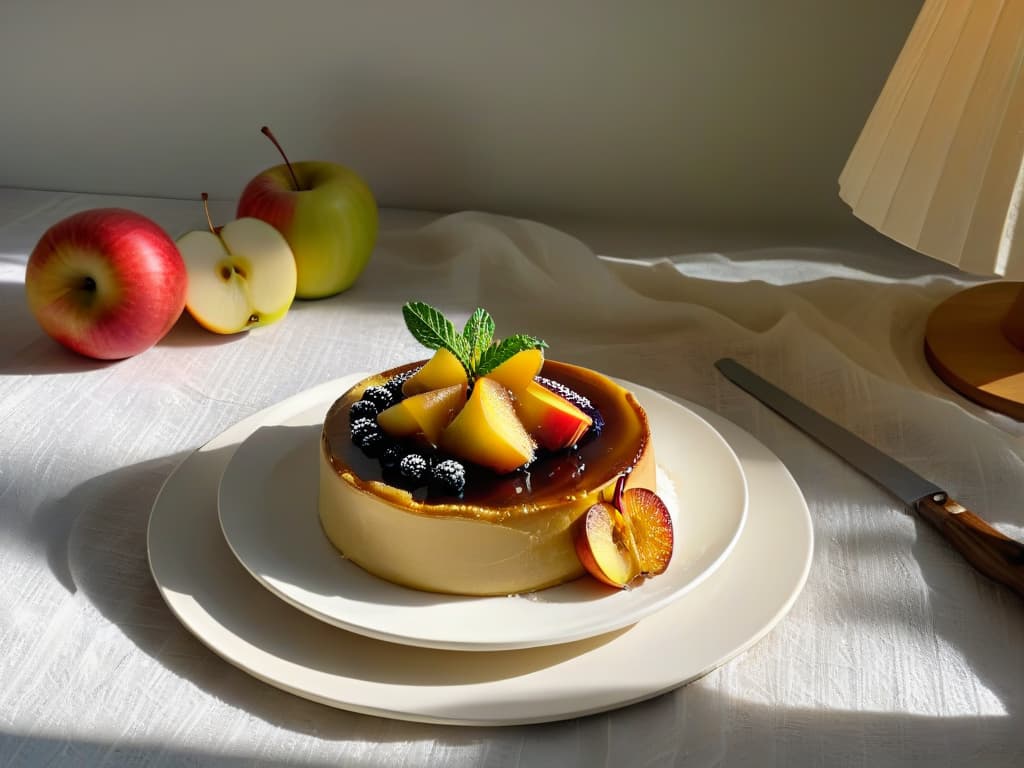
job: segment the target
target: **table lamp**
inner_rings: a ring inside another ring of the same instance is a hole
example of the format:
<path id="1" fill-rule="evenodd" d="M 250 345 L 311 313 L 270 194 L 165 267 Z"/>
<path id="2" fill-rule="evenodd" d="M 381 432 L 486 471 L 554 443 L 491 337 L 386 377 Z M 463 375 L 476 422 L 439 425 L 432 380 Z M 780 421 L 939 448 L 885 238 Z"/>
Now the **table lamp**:
<path id="1" fill-rule="evenodd" d="M 924 342 L 926 358 L 937 375 L 957 392 L 989 408 L 1024 420 L 1024 283 L 1013 281 L 1024 279 L 1024 217 L 1019 216 L 1024 194 L 1024 0 L 926 0 L 888 79 L 839 178 L 840 195 L 857 217 L 900 244 L 973 273 L 1004 278 L 959 292 L 939 305 L 928 319 Z"/>

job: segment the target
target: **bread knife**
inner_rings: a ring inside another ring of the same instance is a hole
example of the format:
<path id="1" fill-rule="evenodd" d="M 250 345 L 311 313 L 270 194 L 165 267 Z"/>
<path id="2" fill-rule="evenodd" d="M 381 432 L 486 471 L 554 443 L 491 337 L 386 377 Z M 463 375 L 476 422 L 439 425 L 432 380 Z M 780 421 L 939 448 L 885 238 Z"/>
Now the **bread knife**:
<path id="1" fill-rule="evenodd" d="M 716 361 L 715 366 L 724 376 L 913 508 L 959 551 L 972 566 L 985 575 L 1024 596 L 1024 544 L 1006 536 L 952 498 L 946 491 L 759 376 L 731 358 Z"/>

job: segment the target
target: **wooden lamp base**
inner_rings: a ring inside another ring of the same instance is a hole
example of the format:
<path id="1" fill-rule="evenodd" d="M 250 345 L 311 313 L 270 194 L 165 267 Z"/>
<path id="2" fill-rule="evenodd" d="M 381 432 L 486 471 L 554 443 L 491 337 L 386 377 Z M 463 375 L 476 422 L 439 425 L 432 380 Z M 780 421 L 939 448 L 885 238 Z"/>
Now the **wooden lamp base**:
<path id="1" fill-rule="evenodd" d="M 1018 420 L 1024 420 L 1024 289 L 1024 284 L 1017 282 L 998 282 L 985 284 L 957 293 L 938 306 L 929 317 L 925 334 L 925 355 L 931 367 L 945 383 L 968 398 L 992 410 L 1007 414 Z"/>

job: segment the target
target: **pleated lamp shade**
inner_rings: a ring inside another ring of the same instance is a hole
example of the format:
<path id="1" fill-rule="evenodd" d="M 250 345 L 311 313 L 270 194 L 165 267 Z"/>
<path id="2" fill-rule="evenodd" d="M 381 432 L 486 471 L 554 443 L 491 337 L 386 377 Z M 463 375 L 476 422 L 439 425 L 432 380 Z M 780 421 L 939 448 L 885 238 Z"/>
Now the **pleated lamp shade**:
<path id="1" fill-rule="evenodd" d="M 1024 0 L 927 0 L 839 179 L 840 195 L 856 216 L 897 242 L 971 273 L 1007 278 L 960 293 L 938 306 L 929 319 L 925 341 L 925 354 L 937 374 L 959 392 L 982 404 L 1024 420 L 1024 294 L 1016 280 L 1024 279 L 1024 217 L 1019 215 L 1024 197 Z"/>

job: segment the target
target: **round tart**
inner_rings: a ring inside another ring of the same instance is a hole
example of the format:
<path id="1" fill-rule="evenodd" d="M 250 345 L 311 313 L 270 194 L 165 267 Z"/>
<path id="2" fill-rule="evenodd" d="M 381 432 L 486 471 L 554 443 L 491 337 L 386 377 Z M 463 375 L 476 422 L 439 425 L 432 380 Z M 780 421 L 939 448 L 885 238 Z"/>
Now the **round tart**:
<path id="1" fill-rule="evenodd" d="M 539 590 L 577 577 L 585 573 L 573 541 L 582 518 L 595 503 L 612 501 L 618 479 L 626 475 L 625 487 L 655 488 L 655 461 L 646 414 L 633 395 L 604 376 L 582 367 L 546 360 L 540 374 L 588 398 L 605 422 L 599 433 L 585 437 L 574 447 L 542 453 L 525 468 L 502 474 L 476 467 L 470 469 L 470 478 L 459 496 L 403 488 L 389 476 L 379 460 L 368 455 L 353 443 L 350 410 L 369 387 L 377 387 L 423 364 L 413 363 L 366 378 L 341 396 L 329 409 L 323 426 L 320 459 L 319 513 L 323 529 L 334 546 L 346 557 L 377 576 L 415 589 L 464 595 L 504 595 Z"/>

